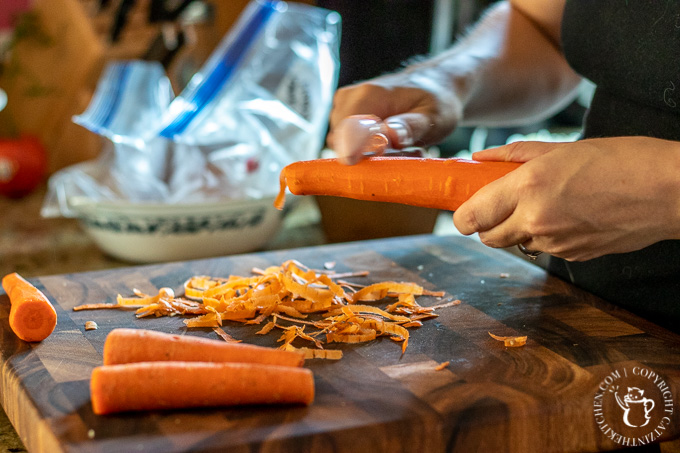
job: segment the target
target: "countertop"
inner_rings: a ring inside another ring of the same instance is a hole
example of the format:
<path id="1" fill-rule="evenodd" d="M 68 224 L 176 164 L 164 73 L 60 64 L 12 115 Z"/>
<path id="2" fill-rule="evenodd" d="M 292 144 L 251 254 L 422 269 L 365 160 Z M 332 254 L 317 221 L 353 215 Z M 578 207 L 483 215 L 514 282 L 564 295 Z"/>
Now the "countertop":
<path id="1" fill-rule="evenodd" d="M 82 230 L 77 220 L 64 218 L 42 218 L 40 212 L 45 193 L 44 187 L 21 199 L 11 199 L 0 197 L 0 274 L 4 275 L 11 272 L 17 272 L 26 277 L 40 276 L 107 269 L 137 264 L 119 260 L 104 254 Z M 282 230 L 267 244 L 267 249 L 278 249 L 317 245 L 327 242 L 319 224 L 319 214 L 312 198 L 303 198 L 285 217 Z"/>

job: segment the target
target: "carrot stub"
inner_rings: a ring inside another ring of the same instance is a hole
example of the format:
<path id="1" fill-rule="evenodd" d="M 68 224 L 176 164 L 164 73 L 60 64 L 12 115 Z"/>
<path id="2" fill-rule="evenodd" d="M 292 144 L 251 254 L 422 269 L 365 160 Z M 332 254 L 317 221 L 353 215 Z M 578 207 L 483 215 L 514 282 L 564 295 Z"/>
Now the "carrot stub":
<path id="1" fill-rule="evenodd" d="M 453 211 L 485 185 L 503 176 L 522 164 L 511 162 L 484 162 L 455 158 L 445 159 L 433 158 L 385 157 L 367 157 L 357 164 L 349 166 L 341 164 L 335 159 L 322 159 L 295 162 L 284 167 L 280 174 L 280 192 L 273 204 L 279 209 L 283 208 L 286 186 L 294 195 L 326 195 L 373 201 L 390 202 Z"/>
<path id="2" fill-rule="evenodd" d="M 9 325 L 16 335 L 22 340 L 29 342 L 39 342 L 48 337 L 53 331 L 57 323 L 57 315 L 53 306 L 43 293 L 17 273 L 11 273 L 2 278 L 2 285 L 10 300 L 11 304 L 9 319 Z"/>
<path id="3" fill-rule="evenodd" d="M 248 363 L 166 362 L 145 362 L 141 363 L 102 366 L 94 369 L 91 378 L 91 400 L 94 413 L 99 415 L 117 412 L 256 404 L 311 404 L 314 398 L 314 385 L 313 374 L 309 369 L 293 367 Z"/>
<path id="4" fill-rule="evenodd" d="M 288 351 L 241 343 L 229 343 L 222 341 L 190 336 L 182 336 L 147 330 L 119 328 L 112 331 L 108 334 L 105 342 L 103 354 L 104 365 L 110 365 L 140 362 L 171 361 L 198 362 L 241 362 L 266 364 L 293 367 L 301 367 L 304 363 L 304 354 L 300 352 Z"/>

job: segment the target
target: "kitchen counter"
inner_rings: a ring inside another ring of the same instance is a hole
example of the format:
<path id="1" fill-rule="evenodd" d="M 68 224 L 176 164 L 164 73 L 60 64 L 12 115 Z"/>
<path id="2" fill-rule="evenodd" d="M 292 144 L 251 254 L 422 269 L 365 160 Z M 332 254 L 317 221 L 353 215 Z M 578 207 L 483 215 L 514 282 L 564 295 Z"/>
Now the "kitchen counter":
<path id="1" fill-rule="evenodd" d="M 45 192 L 43 188 L 21 199 L 9 199 L 0 197 L 0 213 L 2 213 L 2 226 L 0 230 L 0 274 L 4 275 L 11 272 L 17 272 L 26 277 L 89 271 L 128 266 L 136 264 L 115 259 L 103 253 L 83 231 L 75 219 L 55 218 L 46 219 L 39 216 Z M 326 242 L 325 237 L 319 226 L 319 215 L 312 198 L 305 198 L 288 214 L 278 235 L 268 244 L 267 249 L 278 249 L 317 245 Z"/>

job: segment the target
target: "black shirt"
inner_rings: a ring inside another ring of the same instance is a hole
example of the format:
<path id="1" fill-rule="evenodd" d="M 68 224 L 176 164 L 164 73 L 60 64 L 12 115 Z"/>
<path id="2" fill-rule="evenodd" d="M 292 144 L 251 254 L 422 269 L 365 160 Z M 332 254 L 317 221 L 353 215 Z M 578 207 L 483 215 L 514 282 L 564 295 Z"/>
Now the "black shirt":
<path id="1" fill-rule="evenodd" d="M 620 136 L 646 136 L 680 141 L 680 1 L 600 0 L 567 0 L 562 25 L 562 44 L 567 59 L 573 68 L 596 85 L 596 90 L 584 123 L 584 138 Z M 549 270 L 608 301 L 618 304 L 674 331 L 680 332 L 680 240 L 660 242 L 641 250 L 630 253 L 609 255 L 585 262 L 568 262 L 555 258 L 551 259 Z"/>

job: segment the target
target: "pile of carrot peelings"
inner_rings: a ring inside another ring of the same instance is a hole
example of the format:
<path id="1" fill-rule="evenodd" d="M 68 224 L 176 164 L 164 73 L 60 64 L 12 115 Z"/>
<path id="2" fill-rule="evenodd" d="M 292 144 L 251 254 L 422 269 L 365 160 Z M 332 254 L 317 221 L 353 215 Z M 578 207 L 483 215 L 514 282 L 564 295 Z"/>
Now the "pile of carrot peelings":
<path id="1" fill-rule="evenodd" d="M 445 293 L 429 291 L 414 283 L 387 281 L 365 285 L 347 282 L 343 278 L 365 276 L 368 272 L 350 273 L 337 273 L 333 271 L 311 269 L 296 261 L 290 260 L 280 265 L 263 269 L 253 269 L 253 275 L 248 277 L 232 275 L 227 278 L 218 278 L 206 276 L 193 276 L 184 283 L 184 297 L 175 297 L 171 288 L 161 288 L 157 295 L 148 295 L 135 290 L 135 297 L 126 298 L 119 295 L 116 304 L 100 304 L 77 307 L 75 309 L 116 307 L 121 308 L 137 307 L 136 317 L 188 315 L 184 322 L 190 328 L 221 328 L 225 320 L 249 324 L 266 324 L 256 333 L 266 334 L 276 329 L 280 330 L 281 350 L 302 350 L 307 358 L 341 359 L 342 351 L 325 348 L 331 343 L 365 343 L 384 336 L 401 343 L 403 354 L 408 346 L 410 328 L 421 326 L 423 320 L 437 317 L 435 310 L 460 304 L 459 300 L 449 300 L 435 306 L 421 306 L 416 300 L 417 296 L 445 297 Z M 309 348 L 292 346 L 295 340 L 308 342 Z M 384 308 L 379 308 L 378 303 L 387 304 Z"/>

